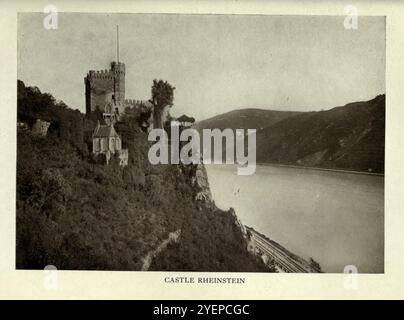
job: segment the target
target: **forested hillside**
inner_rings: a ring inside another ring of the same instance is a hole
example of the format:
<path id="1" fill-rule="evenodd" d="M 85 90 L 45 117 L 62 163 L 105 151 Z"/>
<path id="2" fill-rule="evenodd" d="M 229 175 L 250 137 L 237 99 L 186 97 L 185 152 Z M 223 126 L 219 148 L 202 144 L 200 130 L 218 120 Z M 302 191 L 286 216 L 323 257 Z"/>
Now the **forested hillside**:
<path id="1" fill-rule="evenodd" d="M 257 162 L 274 163 L 285 164 L 364 171 L 384 173 L 385 121 L 385 95 L 380 95 L 369 101 L 352 103 L 325 111 L 304 113 L 288 118 L 257 132 Z"/>
<path id="2" fill-rule="evenodd" d="M 123 168 L 113 161 L 110 165 L 97 164 L 91 156 L 91 133 L 98 119 L 96 114 L 87 117 L 69 108 L 62 102 L 57 102 L 51 95 L 41 93 L 38 88 L 27 87 L 19 80 L 18 85 L 18 121 L 27 125 L 17 129 L 17 234 L 16 263 L 17 269 L 42 269 L 47 265 L 54 265 L 59 269 L 116 270 L 141 270 L 146 256 L 173 232 L 181 230 L 181 235 L 167 255 L 163 253 L 154 259 L 152 269 L 200 271 L 269 271 L 262 262 L 248 252 L 245 240 L 231 213 L 222 211 L 212 206 L 206 206 L 194 200 L 195 191 L 191 183 L 191 168 L 179 165 L 164 165 L 152 166 L 147 159 L 149 144 L 146 133 L 140 130 L 137 112 L 129 113 L 117 127 L 124 140 L 125 147 L 129 149 L 129 165 Z M 33 121 L 38 118 L 51 122 L 47 137 L 35 136 L 30 129 Z"/>
<path id="3" fill-rule="evenodd" d="M 211 118 L 200 121 L 195 124 L 195 128 L 199 130 L 204 129 L 213 129 L 217 128 L 223 130 L 227 128 L 233 129 L 254 129 L 258 130 L 272 125 L 280 121 L 289 117 L 300 113 L 301 112 L 269 110 L 253 108 L 248 108 L 246 109 L 239 109 L 215 116 Z"/>
<path id="4" fill-rule="evenodd" d="M 247 109 L 237 110 L 223 114 L 198 122 L 195 126 L 196 130 L 209 129 L 257 129 L 256 146 L 257 162 L 262 163 L 306 166 L 383 173 L 384 169 L 385 123 L 385 95 L 380 95 L 369 101 L 356 102 L 324 111 L 312 112 L 289 112 L 255 109 Z M 223 142 L 223 154 L 235 146 Z"/>

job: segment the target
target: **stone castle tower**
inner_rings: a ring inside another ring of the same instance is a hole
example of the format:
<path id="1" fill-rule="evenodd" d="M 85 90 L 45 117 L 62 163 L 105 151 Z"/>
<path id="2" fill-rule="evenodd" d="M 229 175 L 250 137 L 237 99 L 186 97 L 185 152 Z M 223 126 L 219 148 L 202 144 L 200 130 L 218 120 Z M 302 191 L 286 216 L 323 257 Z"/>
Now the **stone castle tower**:
<path id="1" fill-rule="evenodd" d="M 125 99 L 125 79 L 126 71 L 125 64 L 119 61 L 119 31 L 117 25 L 117 61 L 111 62 L 109 70 L 102 70 L 100 71 L 90 70 L 84 78 L 85 88 L 85 96 L 86 114 L 98 110 L 102 113 L 104 121 L 108 125 L 113 124 L 120 120 L 125 111 L 126 108 L 141 108 L 147 110 L 151 110 L 154 115 L 154 108 L 152 102 L 145 100 Z M 147 128 L 151 129 L 153 125 L 152 123 L 155 117 L 152 116 L 150 120 L 145 124 Z M 163 122 L 162 115 L 157 118 L 156 122 Z"/>
<path id="2" fill-rule="evenodd" d="M 86 113 L 94 111 L 98 108 L 101 112 L 108 112 L 119 111 L 121 114 L 124 110 L 122 109 L 125 103 L 125 64 L 121 62 L 114 62 L 111 62 L 109 70 L 98 71 L 90 70 L 84 79 L 85 85 Z M 110 107 L 115 108 L 112 110 L 106 110 L 106 106 Z"/>

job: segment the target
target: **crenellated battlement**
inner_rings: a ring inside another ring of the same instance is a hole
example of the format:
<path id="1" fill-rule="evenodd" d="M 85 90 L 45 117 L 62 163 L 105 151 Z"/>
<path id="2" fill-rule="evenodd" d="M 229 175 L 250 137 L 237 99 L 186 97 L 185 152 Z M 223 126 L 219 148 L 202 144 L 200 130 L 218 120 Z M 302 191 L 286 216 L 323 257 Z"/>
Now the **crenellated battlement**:
<path id="1" fill-rule="evenodd" d="M 104 110 L 106 105 L 113 104 L 118 110 L 119 114 L 123 114 L 126 108 L 141 108 L 152 109 L 153 107 L 152 103 L 148 100 L 132 99 L 125 99 L 125 63 L 112 61 L 110 65 L 110 69 L 100 70 L 89 70 L 85 78 L 84 78 L 86 94 L 86 113 L 91 112 L 97 109 Z"/>
<path id="2" fill-rule="evenodd" d="M 86 91 L 86 112 L 90 112 L 96 110 L 97 107 L 102 110 L 107 103 L 119 103 L 123 104 L 125 97 L 125 64 L 120 62 L 111 62 L 109 69 L 99 70 L 90 70 L 84 79 Z"/>
<path id="3" fill-rule="evenodd" d="M 111 67 L 108 71 L 108 69 L 102 70 L 90 70 L 87 75 L 86 79 L 113 79 L 116 77 L 124 77 L 125 75 L 125 64 L 121 63 L 111 62 Z"/>
<path id="4" fill-rule="evenodd" d="M 129 99 L 125 99 L 124 102 L 125 105 L 132 105 L 130 106 L 142 105 L 142 104 L 144 105 L 150 103 L 146 100 Z"/>
<path id="5" fill-rule="evenodd" d="M 106 70 L 90 70 L 87 75 L 87 78 L 90 79 L 113 79 L 115 75 L 113 71 L 105 69 Z"/>

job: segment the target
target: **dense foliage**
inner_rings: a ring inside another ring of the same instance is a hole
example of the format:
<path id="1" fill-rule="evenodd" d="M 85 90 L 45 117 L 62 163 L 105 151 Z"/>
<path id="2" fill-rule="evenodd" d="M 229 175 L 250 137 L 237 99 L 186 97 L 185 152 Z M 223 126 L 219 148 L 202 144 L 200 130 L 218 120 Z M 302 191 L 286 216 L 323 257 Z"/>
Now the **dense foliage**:
<path id="1" fill-rule="evenodd" d="M 151 101 L 154 107 L 154 128 L 163 128 L 165 124 L 161 121 L 164 108 L 168 106 L 172 106 L 174 99 L 174 93 L 175 87 L 166 81 L 154 79 L 151 91 Z"/>
<path id="2" fill-rule="evenodd" d="M 188 271 L 211 271 L 234 272 L 240 271 L 245 272 L 255 271 L 256 272 L 275 272 L 274 268 L 270 269 L 269 266 L 265 266 L 257 257 L 251 255 L 247 250 L 245 240 L 242 235 L 239 228 L 235 223 L 234 217 L 227 212 L 216 210 L 206 210 L 202 211 L 190 210 L 184 216 L 181 240 L 177 243 L 172 243 L 152 262 L 151 270 Z"/>
<path id="3" fill-rule="evenodd" d="M 352 103 L 325 111 L 313 112 L 306 112 L 283 120 L 269 127 L 257 132 L 257 161 L 269 163 L 296 164 L 315 167 L 333 168 L 384 173 L 385 125 L 385 95 L 380 95 L 369 101 Z"/>
<path id="4" fill-rule="evenodd" d="M 117 128 L 122 136 L 125 147 L 129 149 L 129 165 L 123 168 L 114 161 L 109 165 L 99 165 L 81 146 L 91 147 L 86 137 L 90 137 L 97 118 L 94 114 L 87 117 L 62 105 L 50 95 L 41 93 L 38 89 L 25 86 L 19 81 L 18 90 L 18 121 L 30 124 L 37 117 L 51 122 L 50 133 L 45 137 L 36 136 L 27 128 L 17 129 L 17 262 L 17 268 L 41 269 L 51 264 L 60 269 L 141 270 L 143 259 L 174 231 L 181 229 L 180 241 L 172 244 L 153 261 L 152 269 L 167 270 L 265 271 L 264 266 L 247 252 L 240 229 L 235 226 L 235 220 L 229 213 L 195 204 L 190 178 L 180 166 L 170 165 L 151 166 L 147 159 L 148 144 L 147 136 L 139 126 L 139 114 L 130 111 Z M 75 126 L 81 127 L 81 136 L 76 135 Z"/>

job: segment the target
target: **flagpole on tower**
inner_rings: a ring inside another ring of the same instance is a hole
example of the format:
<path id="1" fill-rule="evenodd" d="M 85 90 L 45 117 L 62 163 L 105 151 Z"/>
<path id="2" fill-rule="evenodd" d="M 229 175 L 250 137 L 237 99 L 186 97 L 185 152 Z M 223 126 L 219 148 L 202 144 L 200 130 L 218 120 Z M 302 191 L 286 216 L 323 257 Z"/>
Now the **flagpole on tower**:
<path id="1" fill-rule="evenodd" d="M 117 36 L 117 61 L 119 65 L 119 27 L 117 24 L 116 28 Z"/>

